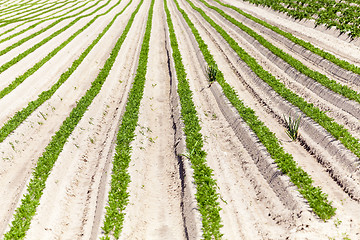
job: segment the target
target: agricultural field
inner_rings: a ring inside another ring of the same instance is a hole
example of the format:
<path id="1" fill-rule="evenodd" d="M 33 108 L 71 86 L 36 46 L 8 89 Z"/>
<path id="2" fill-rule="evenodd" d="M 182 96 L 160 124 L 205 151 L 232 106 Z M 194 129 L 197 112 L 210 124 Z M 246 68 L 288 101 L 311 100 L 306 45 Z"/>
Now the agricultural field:
<path id="1" fill-rule="evenodd" d="M 132 239 L 275 239 L 360 239 L 360 53 L 358 0 L 306 0 L 300 1 L 220 0 L 0 0 L 0 160 L 0 239 Z"/>

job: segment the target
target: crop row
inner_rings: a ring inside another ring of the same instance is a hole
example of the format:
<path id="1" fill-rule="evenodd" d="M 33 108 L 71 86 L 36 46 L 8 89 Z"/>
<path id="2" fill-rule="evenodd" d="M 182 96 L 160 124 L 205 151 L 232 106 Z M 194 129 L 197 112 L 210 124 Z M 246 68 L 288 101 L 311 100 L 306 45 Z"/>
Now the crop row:
<path id="1" fill-rule="evenodd" d="M 9 7 L 5 8 L 5 6 L 3 6 L 2 11 L 0 15 L 0 17 L 7 16 L 5 17 L 10 17 L 6 15 L 15 13 L 19 13 L 20 14 L 24 9 L 30 11 L 28 10 L 32 10 L 31 7 L 37 6 L 41 4 L 44 5 L 48 4 L 50 3 L 46 2 L 39 3 L 39 1 L 34 1 L 32 5 L 25 3 L 17 3 Z"/>
<path id="2" fill-rule="evenodd" d="M 78 67 L 89 53 L 106 33 L 120 14 L 130 5 L 132 1 L 130 1 L 125 7 L 123 11 L 115 15 L 111 21 L 97 37 L 82 53 L 79 58 L 75 60 L 69 68 L 63 73 L 61 75 L 57 82 L 48 90 L 44 91 L 40 94 L 36 100 L 30 102 L 26 107 L 19 111 L 0 128 L 0 143 L 25 120 L 31 114 L 42 104 L 47 100 L 51 98 L 53 95 L 60 87 L 71 75 Z"/>
<path id="3" fill-rule="evenodd" d="M 278 11 L 283 12 L 294 18 L 299 20 L 304 19 L 314 19 L 316 26 L 324 24 L 328 28 L 335 26 L 342 34 L 346 33 L 353 38 L 360 36 L 359 10 L 360 6 L 356 4 L 351 4 L 348 2 L 332 0 L 297 0 L 295 1 L 289 0 L 269 1 L 263 0 L 245 0 L 253 4 L 266 6 Z"/>
<path id="4" fill-rule="evenodd" d="M 7 41 L 26 32 L 27 31 L 34 28 L 44 22 L 45 22 L 55 18 L 53 17 L 49 18 L 46 18 L 41 20 L 18 32 L 11 35 L 0 40 L 0 43 Z M 97 5 L 100 1 L 98 1 L 94 3 L 96 4 L 91 5 L 88 7 L 73 15 L 67 15 L 70 13 L 74 11 L 83 7 L 89 3 L 87 2 L 75 8 L 71 8 L 68 12 L 66 12 L 63 14 L 56 17 L 63 20 L 66 19 L 79 15 L 85 11 Z M 24 23 L 19 24 L 14 27 L 7 30 L 1 33 L 0 36 L 2 36 L 8 33 L 13 31 L 17 28 L 21 26 L 30 22 L 30 20 L 26 21 L 22 22 Z M 45 30 L 42 31 L 45 31 L 50 28 L 46 27 L 45 26 L 46 30 Z"/>
<path id="5" fill-rule="evenodd" d="M 0 15 L 1 16 L 11 13 L 16 12 L 18 9 L 27 8 L 33 4 L 29 4 L 29 2 L 21 3 L 14 3 L 14 4 L 7 1 L 6 3 L 2 3 L 3 7 L 2 9 L 2 13 Z M 34 4 L 36 4 L 40 1 L 35 1 Z"/>
<path id="6" fill-rule="evenodd" d="M 258 64 L 254 58 L 250 56 L 247 52 L 238 45 L 235 40 L 231 38 L 227 32 L 225 31 L 211 19 L 202 11 L 201 14 L 220 34 L 229 44 L 238 55 L 252 70 L 255 74 L 270 86 L 276 92 L 282 97 L 289 102 L 300 109 L 304 113 L 311 118 L 325 129 L 358 157 L 360 157 L 360 144 L 359 140 L 352 136 L 345 127 L 337 123 L 331 118 L 318 108 L 311 104 L 307 102 L 301 97 L 287 88 L 286 88 L 284 84 L 270 73 L 263 69 L 261 65 Z M 202 9 L 197 8 L 198 11 Z"/>
<path id="7" fill-rule="evenodd" d="M 65 4 L 60 5 L 58 6 L 51 9 L 47 8 L 43 9 L 46 10 L 34 16 L 30 16 L 26 18 L 22 18 L 22 17 L 17 20 L 17 22 L 28 21 L 33 21 L 40 20 L 44 19 L 45 16 L 42 16 L 47 13 L 51 12 L 53 12 L 46 17 L 48 17 L 52 16 L 58 12 L 57 9 L 63 10 L 62 8 L 65 6 L 69 5 L 69 3 L 71 3 L 75 2 L 75 6 L 76 5 L 76 1 L 70 1 L 66 2 L 65 0 Z M 67 7 L 63 9 L 66 9 L 70 6 Z"/>
<path id="8" fill-rule="evenodd" d="M 17 16 L 17 18 L 6 20 L 4 20 L 0 21 L 4 23 L 0 24 L 0 27 L 3 27 L 11 23 L 15 23 L 21 21 L 32 20 L 37 19 L 35 18 L 44 14 L 60 8 L 70 3 L 64 2 L 66 3 L 61 4 L 57 3 L 52 4 L 52 7 L 46 6 L 43 8 L 38 8 L 34 11 L 21 16 Z M 25 18 L 25 17 L 30 15 L 34 13 L 39 13 L 35 15 Z"/>
<path id="9" fill-rule="evenodd" d="M 85 94 L 77 103 L 71 112 L 69 116 L 65 119 L 60 128 L 53 136 L 42 155 L 38 160 L 30 181 L 27 188 L 27 192 L 23 197 L 21 201 L 21 205 L 16 209 L 13 222 L 12 221 L 10 230 L 5 235 L 5 239 L 23 239 L 30 226 L 31 220 L 35 213 L 44 189 L 46 181 L 54 164 L 61 152 L 68 138 L 78 123 L 93 100 L 100 91 L 114 63 L 122 44 L 125 39 L 134 18 L 131 18 L 120 37 L 117 41 L 103 67 Z M 116 16 L 118 16 L 124 12 L 126 8 L 125 8 Z"/>
<path id="10" fill-rule="evenodd" d="M 81 16 L 78 17 L 62 28 L 56 31 L 49 36 L 44 39 L 36 44 L 32 47 L 21 53 L 8 62 L 3 64 L 0 68 L 0 73 L 1 73 L 25 57 L 29 54 L 37 49 L 46 43 L 66 30 L 72 26 L 77 22 L 83 18 L 90 16 L 97 12 L 102 8 L 109 4 L 110 2 L 111 1 L 107 1 L 107 3 L 99 7 L 92 12 L 88 14 Z M 17 47 L 21 45 L 31 39 L 37 36 L 58 23 L 66 19 L 67 18 L 62 18 L 37 32 L 34 33 L 22 39 L 15 43 L 0 51 L 0 56 L 1 56 L 7 53 Z"/>
<path id="11" fill-rule="evenodd" d="M 77 36 L 90 26 L 101 16 L 105 15 L 118 5 L 120 4 L 121 0 L 117 0 L 119 1 L 105 12 L 97 15 L 85 25 L 73 34 L 66 40 L 45 56 L 45 57 L 35 64 L 24 73 L 21 75 L 17 77 L 6 87 L 0 91 L 0 99 L 2 98 L 13 90 L 18 86 L 27 78 L 36 72 L 42 66 L 47 62 L 69 43 Z M 37 44 L 31 48 L 20 54 L 12 60 L 9 63 L 20 56 L 22 57 L 20 59 L 26 56 L 32 52 L 36 49 L 38 44 Z"/>
<path id="12" fill-rule="evenodd" d="M 124 114 L 122 118 L 117 137 L 111 180 L 111 188 L 108 195 L 108 206 L 105 207 L 106 209 L 104 224 L 102 228 L 105 235 L 100 239 L 110 239 L 109 235 L 113 235 L 118 240 L 123 225 L 124 217 L 124 211 L 128 202 L 128 195 L 127 188 L 130 181 L 130 176 L 127 171 L 131 158 L 131 143 L 135 137 L 135 130 L 138 121 L 140 104 L 143 94 L 146 78 L 147 67 L 149 48 L 150 37 L 151 33 L 153 12 L 154 0 L 152 0 L 149 9 L 145 32 L 140 52 L 138 65 L 132 86 L 128 97 Z M 138 7 L 131 17 L 126 29 L 129 31 L 132 22 L 143 1 L 141 1 Z"/>
<path id="13" fill-rule="evenodd" d="M 47 1 L 48 2 L 40 2 L 42 3 L 36 2 L 35 5 L 29 6 L 28 4 L 27 6 L 22 8 L 20 7 L 21 5 L 19 4 L 19 7 L 7 13 L 5 18 L 4 19 L 0 19 L 0 22 L 5 22 L 9 20 L 13 17 L 21 18 L 21 15 L 24 14 L 30 14 L 36 11 L 40 10 L 40 11 L 46 8 L 54 7 L 52 6 L 56 5 L 56 3 Z M 59 3 L 62 4 L 63 4 L 63 2 Z"/>
<path id="14" fill-rule="evenodd" d="M 360 94 L 346 86 L 338 83 L 334 80 L 329 79 L 327 76 L 311 69 L 296 59 L 279 48 L 275 46 L 269 42 L 263 37 L 250 28 L 246 26 L 232 17 L 228 15 L 222 10 L 216 7 L 209 4 L 203 0 L 199 0 L 203 3 L 208 7 L 214 10 L 230 22 L 239 28 L 257 41 L 272 52 L 275 55 L 282 59 L 299 72 L 311 78 L 332 91 L 341 95 L 349 99 L 360 103 Z"/>
<path id="15" fill-rule="evenodd" d="M 240 14 L 265 27 L 285 37 L 291 41 L 316 54 L 333 63 L 346 70 L 351 71 L 356 74 L 360 74 L 360 68 L 344 60 L 341 60 L 332 54 L 314 46 L 314 45 L 309 42 L 307 42 L 294 36 L 290 33 L 284 31 L 279 28 L 251 15 L 232 5 L 228 4 L 226 4 L 218 0 L 213 0 L 216 2 L 225 7 L 232 9 Z"/>
<path id="16" fill-rule="evenodd" d="M 170 12 L 167 6 L 167 1 L 165 0 L 164 3 L 165 10 L 167 17 L 171 47 L 173 52 L 172 57 L 173 57 L 178 83 L 178 87 L 177 91 L 179 95 L 181 108 L 181 114 L 184 125 L 184 131 L 186 138 L 186 146 L 188 153 L 188 157 L 194 170 L 194 178 L 197 191 L 196 198 L 202 218 L 202 227 L 204 239 L 220 239 L 222 235 L 219 230 L 222 226 L 220 216 L 219 195 L 216 191 L 217 187 L 216 181 L 213 179 L 212 174 L 213 170 L 206 164 L 206 153 L 203 149 L 203 139 L 196 109 L 192 99 L 192 94 L 182 60 L 181 54 L 179 50 L 175 32 L 171 18 Z"/>
<path id="17" fill-rule="evenodd" d="M 222 88 L 225 95 L 231 103 L 237 110 L 240 115 L 258 137 L 277 164 L 281 171 L 289 176 L 291 181 L 297 186 L 299 191 L 308 201 L 310 206 L 317 215 L 324 220 L 329 218 L 335 214 L 335 208 L 332 207 L 326 196 L 319 187 L 313 187 L 311 177 L 297 165 L 292 156 L 284 151 L 274 133 L 272 133 L 264 123 L 260 121 L 251 108 L 245 106 L 243 102 L 238 97 L 236 92 L 225 80 L 221 71 L 218 71 L 217 77 L 217 81 Z M 208 65 L 218 67 L 206 44 L 201 37 L 194 25 L 188 17 L 186 13 L 181 9 L 181 11 L 184 17 L 191 29 L 198 43 L 200 49 Z M 240 48 L 234 40 L 218 25 L 205 14 L 205 12 L 195 6 L 192 2 L 188 1 L 192 8 L 198 11 L 203 17 L 207 21 L 223 36 L 225 40 L 229 42 L 230 46 L 236 49 L 238 53 L 246 54 L 250 58 L 243 50 L 239 51 Z M 250 62 L 245 59 L 245 62 L 254 67 L 255 62 Z M 180 7 L 176 0 L 175 1 L 179 9 Z M 256 65 L 257 69 L 262 68 L 258 65 Z"/>

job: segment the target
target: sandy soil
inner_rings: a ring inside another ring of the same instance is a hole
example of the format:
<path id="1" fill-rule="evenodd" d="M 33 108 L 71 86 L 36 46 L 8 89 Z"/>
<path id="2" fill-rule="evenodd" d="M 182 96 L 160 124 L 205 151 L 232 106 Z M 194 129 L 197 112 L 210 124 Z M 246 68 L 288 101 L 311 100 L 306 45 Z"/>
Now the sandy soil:
<path id="1" fill-rule="evenodd" d="M 131 177 L 131 182 L 128 189 L 130 194 L 129 201 L 126 211 L 123 230 L 120 239 L 185 239 L 185 234 L 182 217 L 181 204 L 181 184 L 178 167 L 177 159 L 175 155 L 174 144 L 174 131 L 172 127 L 171 111 L 170 106 L 170 78 L 167 68 L 167 58 L 165 46 L 165 31 L 163 23 L 165 15 L 162 1 L 157 0 L 154 7 L 153 26 L 150 41 L 150 46 L 149 55 L 151 60 L 148 65 L 144 94 L 141 104 L 140 111 L 140 116 L 136 133 L 136 138 L 132 145 L 133 150 L 131 163 L 128 170 Z"/>
<path id="2" fill-rule="evenodd" d="M 344 189 L 352 185 L 340 186 L 344 179 L 358 179 L 358 173 L 345 168 L 335 155 L 301 128 L 300 133 L 306 146 L 290 141 L 284 130 L 283 114 L 289 114 L 284 109 L 284 101 L 255 81 L 252 74 L 214 29 L 183 0 L 179 0 L 180 6 L 186 11 L 207 44 L 225 78 L 235 89 L 245 104 L 250 107 L 280 141 L 285 151 L 293 155 L 295 161 L 313 178 L 315 186 L 320 186 L 337 209 L 336 216 L 326 222 L 319 219 L 286 176 L 277 173 L 276 166 L 261 144 L 225 99 L 216 83 L 210 88 L 205 76 L 205 63 L 195 40 L 172 0 L 168 4 L 200 122 L 208 164 L 212 169 L 218 185 L 224 239 L 329 239 L 360 239 L 360 205 Z M 100 239 L 111 176 L 112 161 L 117 132 L 136 70 L 150 2 L 145 1 L 139 12 L 104 85 L 69 138 L 51 172 L 35 215 L 25 239 Z M 169 56 L 169 42 L 162 0 L 156 0 L 155 4 L 144 95 L 141 104 L 129 171 L 131 182 L 128 189 L 130 195 L 120 239 L 199 239 L 200 231 L 192 235 L 188 219 L 192 218 L 195 228 L 202 228 L 197 207 L 187 217 L 184 185 L 193 182 L 189 163 L 178 157 L 178 138 L 181 133 L 174 111 L 176 81 Z M 88 88 L 104 64 L 111 50 L 139 1 L 132 3 L 91 51 L 84 61 L 56 93 L 0 144 L 0 238 L 5 233 L 30 179 L 33 168 L 53 135 Z M 98 20 L 12 92 L 0 100 L 0 126 L 44 90 L 48 89 L 97 36 L 117 12 L 121 11 L 129 1 L 123 1 L 118 7 Z M 298 82 L 296 78 L 287 73 L 256 45 L 247 41 L 239 30 L 195 0 L 192 1 L 220 25 L 267 70 L 283 81 L 288 87 L 323 110 L 359 138 L 359 116 L 349 113 L 335 102 L 325 99 Z M 252 14 L 336 54 L 342 58 L 358 63 L 357 56 L 360 51 L 358 44 L 336 36 L 336 31 L 324 31 L 320 28 L 313 29 L 311 22 L 296 22 L 281 14 L 240 1 L 227 1 Z M 82 20 L 0 75 L 0 90 L 12 81 L 94 17 L 90 16 Z M 270 33 L 253 26 L 258 33 L 311 68 L 333 77 L 332 73 L 285 46 Z M 6 62 L 71 21 L 66 20 L 1 57 L 0 62 Z M 13 39 L 0 44 L 0 50 L 53 22 L 48 21 Z M 95 14 L 102 13 L 116 2 L 109 5 Z M 344 162 L 351 159 L 344 150 Z M 194 199 L 194 192 L 189 191 L 190 199 Z M 184 181 L 184 168 L 189 179 Z M 226 13 L 239 16 L 225 8 Z M 6 25 L 1 31 L 12 28 Z M 314 124 L 308 118 L 306 124 Z M 355 192 L 359 184 L 354 182 Z M 15 31 L 25 28 L 26 24 Z"/>

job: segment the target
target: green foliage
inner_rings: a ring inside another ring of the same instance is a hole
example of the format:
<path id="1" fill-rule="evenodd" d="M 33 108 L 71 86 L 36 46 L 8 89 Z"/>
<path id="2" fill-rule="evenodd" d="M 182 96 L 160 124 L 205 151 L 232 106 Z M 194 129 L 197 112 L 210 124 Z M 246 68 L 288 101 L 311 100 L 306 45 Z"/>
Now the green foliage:
<path id="1" fill-rule="evenodd" d="M 116 14 L 112 20 L 104 29 L 98 36 L 87 48 L 72 64 L 70 68 L 60 76 L 59 80 L 48 90 L 44 91 L 40 94 L 36 100 L 30 102 L 26 107 L 19 111 L 1 127 L 0 132 L 0 142 L 4 141 L 5 138 L 13 131 L 33 112 L 43 103 L 51 97 L 56 91 L 71 75 L 83 61 L 89 53 L 100 40 L 113 24 L 116 19 L 122 12 Z M 6 88 L 0 91 L 0 98 L 12 88 L 18 85 L 23 81 L 21 76 L 16 79 L 20 82 L 13 82 L 13 84 Z M 128 7 L 131 2 L 125 7 Z M 119 1 L 116 5 L 120 3 Z"/>
<path id="2" fill-rule="evenodd" d="M 315 22 L 315 26 L 324 25 L 328 28 L 335 27 L 340 31 L 340 34 L 348 34 L 353 39 L 360 36 L 360 24 L 358 20 L 359 16 L 360 8 L 358 4 L 351 4 L 352 1 L 346 1 L 328 0 L 324 1 L 314 0 L 280 0 L 276 1 L 260 0 L 245 0 L 256 5 L 268 6 L 276 11 L 282 12 L 298 20 L 307 19 L 313 19 Z"/>
<path id="3" fill-rule="evenodd" d="M 147 66 L 153 13 L 154 0 L 152 0 L 149 11 L 145 33 L 140 53 L 138 66 L 132 87 L 129 94 L 124 115 L 123 115 L 116 141 L 115 154 L 113 161 L 113 165 L 111 181 L 111 187 L 108 198 L 108 206 L 106 206 L 106 211 L 104 224 L 102 228 L 105 236 L 100 239 L 110 239 L 109 235 L 111 235 L 118 240 L 122 229 L 125 212 L 124 211 L 127 204 L 129 195 L 127 191 L 127 187 L 130 181 L 130 176 L 127 171 L 127 169 L 131 160 L 131 147 L 130 145 L 135 136 L 135 129 L 137 125 L 140 103 L 143 96 Z M 142 0 L 131 17 L 127 26 L 127 32 L 130 27 L 129 23 L 133 21 L 135 16 L 144 0 Z"/>
<path id="4" fill-rule="evenodd" d="M 335 122 L 332 118 L 328 117 L 325 113 L 318 108 L 313 106 L 313 104 L 307 103 L 304 99 L 285 87 L 286 86 L 264 69 L 258 64 L 254 58 L 250 56 L 247 52 L 238 45 L 235 40 L 231 38 L 229 34 L 225 31 L 204 13 L 202 15 L 220 34 L 229 44 L 243 61 L 249 66 L 256 75 L 267 83 L 276 92 L 286 100 L 292 104 L 297 107 L 303 112 L 323 127 L 346 147 L 351 151 L 358 157 L 360 157 L 360 144 L 359 140 L 355 138 L 341 125 Z"/>
<path id="5" fill-rule="evenodd" d="M 81 8 L 88 4 L 87 2 L 75 8 L 73 7 L 72 6 L 71 10 L 61 15 L 57 16 L 56 18 L 63 19 L 63 20 L 68 19 L 72 17 L 75 17 L 81 14 L 85 11 L 97 5 L 101 0 L 99 0 L 94 4 L 84 9 L 83 9 L 77 13 L 72 15 L 68 15 L 68 14 Z M 13 38 L 29 30 L 34 28 L 42 23 L 52 19 L 54 19 L 55 17 L 51 17 L 38 21 L 35 23 L 24 29 L 20 30 L 20 31 L 0 40 L 0 43 L 4 42 Z M 34 19 L 29 19 L 31 20 L 23 21 L 23 23 L 17 25 L 1 33 L 0 32 L 0 36 L 2 36 L 32 21 Z M 44 28 L 46 30 L 40 30 L 41 32 L 45 31 L 50 28 L 48 26 Z"/>
<path id="6" fill-rule="evenodd" d="M 295 142 L 299 135 L 298 133 L 298 129 L 300 125 L 301 120 L 301 116 L 298 116 L 298 118 L 294 119 L 290 116 L 288 117 L 288 121 L 285 116 L 283 116 L 286 124 L 287 128 L 286 132 L 289 137 Z"/>
<path id="7" fill-rule="evenodd" d="M 191 161 L 194 172 L 193 176 L 196 184 L 197 191 L 196 198 L 202 218 L 202 223 L 203 237 L 206 239 L 220 239 L 222 235 L 220 232 L 220 228 L 222 227 L 220 215 L 219 196 L 216 190 L 217 186 L 215 181 L 212 176 L 212 169 L 207 166 L 206 161 L 206 153 L 203 149 L 203 139 L 196 109 L 192 99 L 192 94 L 182 60 L 181 54 L 179 50 L 170 12 L 167 6 L 167 1 L 165 0 L 164 4 L 167 20 L 171 45 L 178 84 L 178 91 L 181 107 L 181 113 L 184 124 L 184 132 L 186 136 L 186 147 L 189 154 L 185 156 Z M 209 81 L 211 82 L 216 81 L 217 67 L 213 65 L 209 65 L 212 70 L 211 76 L 213 80 Z"/>
<path id="8" fill-rule="evenodd" d="M 92 15 L 99 10 L 109 4 L 112 0 L 108 0 L 107 3 L 99 7 L 92 12 L 82 16 L 78 17 L 62 28 L 56 31 L 33 46 L 25 51 L 21 53 L 9 61 L 0 66 L 0 74 L 33 52 L 40 47 L 72 26 L 81 19 Z M 34 37 L 40 34 L 58 23 L 64 19 L 60 19 L 39 31 L 29 36 L 22 39 L 8 47 L 0 51 L 0 56 L 3 55 L 13 49 Z M 43 60 L 36 64 L 39 64 L 46 59 L 48 60 L 64 47 L 74 38 L 89 26 L 84 27 L 79 30 L 54 50 L 47 55 Z M 30 75 L 38 69 L 33 67 L 27 71 L 27 74 L 31 74 Z M 90 22 L 93 23 L 92 19 Z M 43 62 L 41 66 L 44 64 Z"/>
<path id="9" fill-rule="evenodd" d="M 238 98 L 236 91 L 225 81 L 223 74 L 219 69 L 217 76 L 217 81 L 222 88 L 225 95 L 236 109 L 244 120 L 254 132 L 275 161 L 281 171 L 289 176 L 291 181 L 298 187 L 299 191 L 309 203 L 310 206 L 313 210 L 321 219 L 326 220 L 332 217 L 335 213 L 336 208 L 333 208 L 327 199 L 327 195 L 323 193 L 319 187 L 312 186 L 312 179 L 305 171 L 298 167 L 292 156 L 284 151 L 274 133 L 271 132 L 258 118 L 255 114 L 254 110 L 245 106 L 242 101 Z M 266 71 L 248 54 L 241 48 L 238 45 L 235 40 L 230 37 L 225 31 L 210 18 L 206 15 L 204 11 L 197 7 L 191 2 L 187 0 L 191 7 L 200 13 L 204 19 L 210 23 L 222 36 L 237 53 L 244 62 L 248 64 L 255 73 L 266 82 L 276 80 L 276 86 L 281 85 L 282 86 L 281 91 L 289 91 L 282 84 Z M 209 65 L 212 64 L 216 66 L 215 60 L 209 51 L 207 46 L 201 37 L 194 25 L 183 10 L 180 10 L 176 0 L 175 1 L 179 9 L 192 31 L 198 43 L 200 49 L 206 61 Z"/>
<path id="10" fill-rule="evenodd" d="M 316 54 L 341 67 L 349 71 L 351 71 L 355 73 L 360 75 L 360 68 L 344 60 L 341 60 L 336 57 L 330 53 L 316 47 L 309 42 L 307 42 L 294 36 L 290 33 L 284 31 L 279 28 L 268 23 L 253 16 L 252 15 L 245 12 L 240 9 L 228 4 L 223 3 L 218 0 L 213 0 L 215 1 L 223 6 L 230 8 L 242 15 L 252 20 L 257 23 L 262 25 L 283 36 L 287 38 L 293 42 Z"/>
<path id="11" fill-rule="evenodd" d="M 275 55 L 282 59 L 290 65 L 301 73 L 313 79 L 324 86 L 332 91 L 337 93 L 351 100 L 358 101 L 356 102 L 360 103 L 360 94 L 352 89 L 345 85 L 341 85 L 334 80 L 329 79 L 327 76 L 311 69 L 295 58 L 281 50 L 281 49 L 275 46 L 265 39 L 265 38 L 258 34 L 250 28 L 228 15 L 222 10 L 216 7 L 210 5 L 203 0 L 199 0 L 202 2 L 208 7 L 216 11 L 226 19 L 238 27 L 249 35 L 255 39 L 261 44 L 268 49 Z"/>
<path id="12" fill-rule="evenodd" d="M 114 63 L 123 42 L 129 30 L 135 16 L 136 12 L 134 12 L 123 32 L 121 36 L 116 43 L 109 57 L 106 61 L 104 66 L 98 75 L 96 79 L 92 82 L 91 87 L 82 98 L 78 101 L 76 106 L 65 120 L 59 129 L 52 138 L 42 155 L 37 161 L 37 165 L 34 170 L 33 175 L 27 188 L 27 192 L 21 201 L 21 204 L 15 211 L 14 219 L 11 224 L 10 229 L 4 236 L 4 239 L 8 240 L 25 238 L 26 231 L 29 229 L 32 217 L 34 216 L 42 194 L 47 179 L 53 166 L 62 150 L 68 138 L 84 114 L 88 107 L 99 92 Z M 117 15 L 119 15 L 127 8 L 125 8 Z"/>

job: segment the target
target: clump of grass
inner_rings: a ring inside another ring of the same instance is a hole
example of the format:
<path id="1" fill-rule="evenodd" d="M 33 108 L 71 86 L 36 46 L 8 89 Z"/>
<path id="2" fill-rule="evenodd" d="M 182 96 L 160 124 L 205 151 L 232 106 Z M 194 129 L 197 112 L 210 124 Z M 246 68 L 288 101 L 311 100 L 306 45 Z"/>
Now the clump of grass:
<path id="1" fill-rule="evenodd" d="M 214 82 L 216 81 L 217 75 L 218 70 L 216 66 L 211 65 L 206 67 L 206 74 L 207 78 L 210 83 L 210 85 Z"/>
<path id="2" fill-rule="evenodd" d="M 300 125 L 301 121 L 301 116 L 299 115 L 296 119 L 289 116 L 288 121 L 286 118 L 284 114 L 284 120 L 286 123 L 287 128 L 286 132 L 289 137 L 295 142 L 299 135 L 298 129 Z"/>

